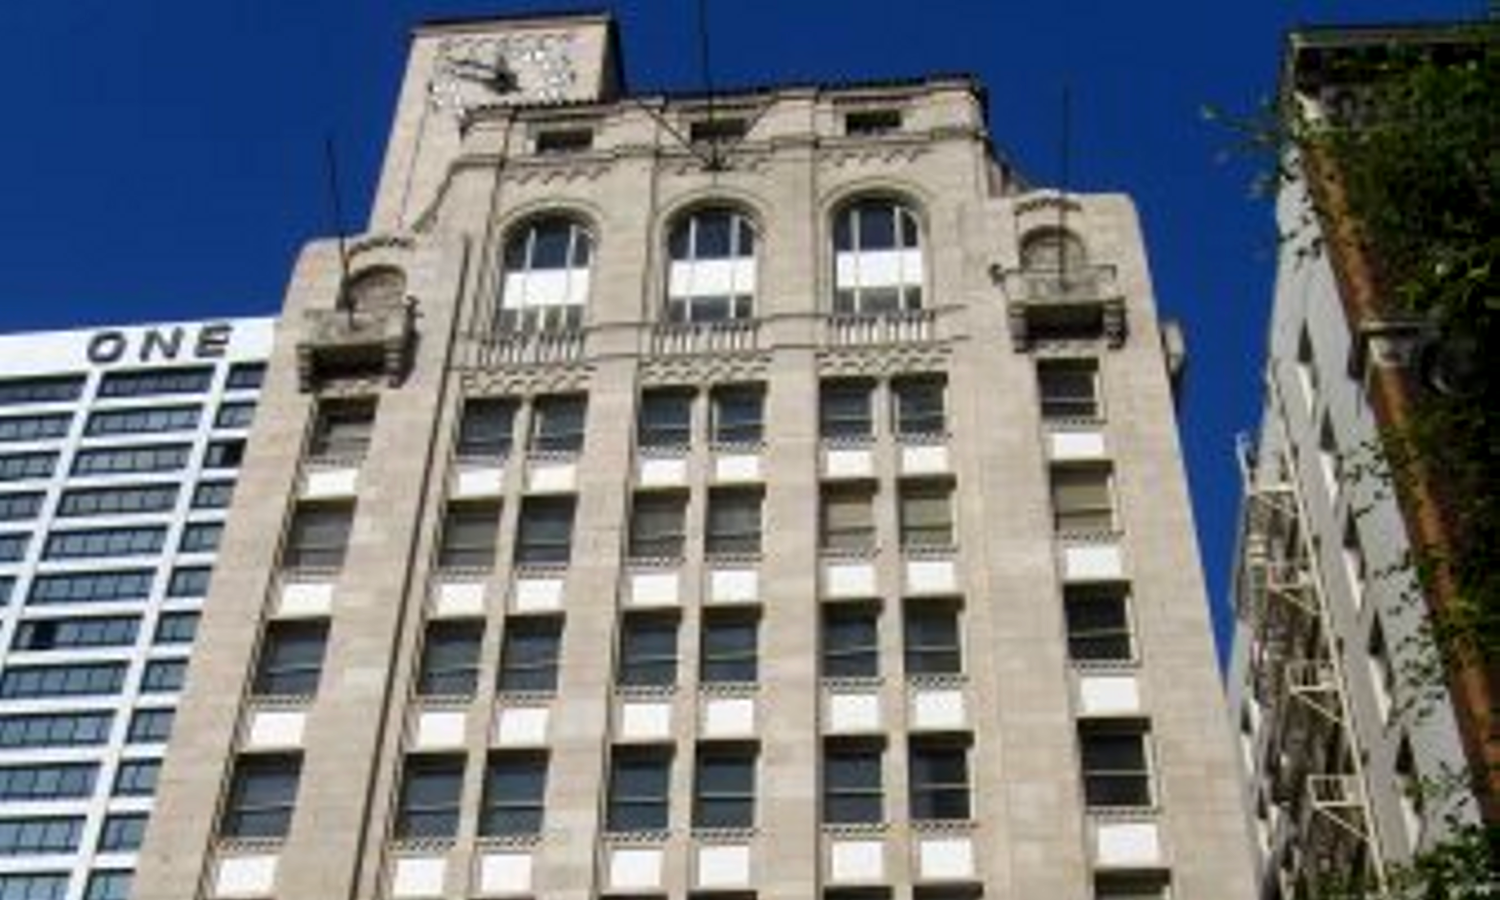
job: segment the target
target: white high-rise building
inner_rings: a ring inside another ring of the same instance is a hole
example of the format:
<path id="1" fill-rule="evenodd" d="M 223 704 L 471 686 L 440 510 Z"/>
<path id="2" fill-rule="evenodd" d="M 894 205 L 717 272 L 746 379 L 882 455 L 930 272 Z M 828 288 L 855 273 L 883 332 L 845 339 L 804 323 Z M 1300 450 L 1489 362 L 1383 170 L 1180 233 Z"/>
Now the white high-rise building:
<path id="1" fill-rule="evenodd" d="M 7 900 L 126 900 L 203 603 L 272 341 L 271 319 L 220 320 L 0 336 L 0 898 Z"/>

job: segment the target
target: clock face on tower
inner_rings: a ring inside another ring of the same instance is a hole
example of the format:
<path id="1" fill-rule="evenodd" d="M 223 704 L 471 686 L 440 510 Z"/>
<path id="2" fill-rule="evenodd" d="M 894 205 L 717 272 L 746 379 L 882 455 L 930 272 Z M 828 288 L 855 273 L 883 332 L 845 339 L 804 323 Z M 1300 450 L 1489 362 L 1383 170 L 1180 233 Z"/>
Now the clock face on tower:
<path id="1" fill-rule="evenodd" d="M 528 32 L 515 34 L 447 38 L 439 46 L 428 95 L 434 107 L 461 113 L 470 108 L 489 104 L 546 103 L 564 99 L 576 83 L 574 35 L 568 32 Z"/>

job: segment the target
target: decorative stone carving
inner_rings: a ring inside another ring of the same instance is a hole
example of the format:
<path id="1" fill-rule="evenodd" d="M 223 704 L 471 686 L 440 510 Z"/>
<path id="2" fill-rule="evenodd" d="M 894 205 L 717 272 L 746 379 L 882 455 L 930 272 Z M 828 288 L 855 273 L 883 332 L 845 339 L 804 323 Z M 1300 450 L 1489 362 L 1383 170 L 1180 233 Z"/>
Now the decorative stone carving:
<path id="1" fill-rule="evenodd" d="M 587 391 L 593 374 L 593 368 L 587 365 L 563 366 L 524 367 L 511 369 L 469 371 L 461 377 L 465 396 L 527 396 L 543 394 L 581 392 Z"/>
<path id="2" fill-rule="evenodd" d="M 755 353 L 689 356 L 646 359 L 642 363 L 639 376 L 644 385 L 678 385 L 686 383 L 713 384 L 761 380 L 765 378 L 770 364 L 769 355 Z"/>
<path id="3" fill-rule="evenodd" d="M 908 371 L 937 371 L 947 367 L 951 353 L 950 347 L 942 344 L 893 345 L 861 349 L 843 348 L 822 351 L 818 357 L 819 374 L 824 377 L 857 376 L 878 377 Z"/>

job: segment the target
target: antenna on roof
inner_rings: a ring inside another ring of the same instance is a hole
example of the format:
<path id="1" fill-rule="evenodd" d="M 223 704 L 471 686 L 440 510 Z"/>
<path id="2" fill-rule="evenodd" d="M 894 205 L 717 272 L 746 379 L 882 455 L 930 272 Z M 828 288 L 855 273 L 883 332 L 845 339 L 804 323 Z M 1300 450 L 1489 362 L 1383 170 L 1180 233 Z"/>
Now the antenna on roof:
<path id="1" fill-rule="evenodd" d="M 340 266 L 340 279 L 337 304 L 345 309 L 349 316 L 351 329 L 353 325 L 353 306 L 346 294 L 349 284 L 350 274 L 337 165 L 335 144 L 332 135 L 325 135 L 325 159 L 333 228 L 337 237 Z"/>
<path id="2" fill-rule="evenodd" d="M 636 106 L 645 112 L 686 151 L 699 160 L 708 171 L 717 172 L 728 168 L 720 149 L 721 136 L 714 127 L 716 91 L 713 84 L 710 61 L 710 46 L 707 13 L 707 0 L 697 0 L 700 74 L 703 80 L 707 111 L 707 119 L 702 134 L 707 138 L 708 152 L 704 151 L 699 142 L 694 141 L 691 133 L 685 134 L 665 115 L 642 100 L 633 98 Z"/>
<path id="3" fill-rule="evenodd" d="M 698 18 L 699 60 L 707 107 L 706 131 L 709 138 L 709 171 L 720 171 L 723 167 L 723 160 L 720 154 L 720 143 L 719 136 L 714 128 L 715 112 L 715 91 L 712 73 L 710 50 L 710 33 L 708 25 L 707 0 L 698 0 L 697 6 Z"/>
<path id="4" fill-rule="evenodd" d="M 1067 196 L 1071 172 L 1071 89 L 1068 83 L 1064 82 L 1061 93 L 1061 101 L 1060 144 L 1059 148 L 1060 168 L 1058 193 L 1059 271 L 1061 279 L 1066 279 L 1069 256 L 1066 225 L 1068 202 Z"/>

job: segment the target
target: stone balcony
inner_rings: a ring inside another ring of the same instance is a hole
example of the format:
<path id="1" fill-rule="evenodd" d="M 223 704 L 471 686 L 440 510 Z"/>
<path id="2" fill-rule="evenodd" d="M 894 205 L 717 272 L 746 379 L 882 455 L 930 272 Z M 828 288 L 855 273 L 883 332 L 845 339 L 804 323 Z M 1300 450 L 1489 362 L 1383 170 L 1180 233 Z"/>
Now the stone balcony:
<path id="1" fill-rule="evenodd" d="M 378 376 L 393 386 L 399 385 L 407 372 L 415 339 L 414 310 L 410 304 L 398 304 L 368 309 L 331 309 L 309 310 L 304 313 L 304 335 L 297 345 L 299 380 L 303 391 L 311 390 L 316 383 L 327 378 Z"/>
<path id="2" fill-rule="evenodd" d="M 923 309 L 866 315 L 838 314 L 827 316 L 821 324 L 820 343 L 826 347 L 876 346 L 932 342 L 936 337 L 936 310 Z"/>
<path id="3" fill-rule="evenodd" d="M 678 322 L 657 324 L 650 333 L 649 351 L 652 356 L 705 355 L 756 351 L 759 346 L 759 322 L 753 318 L 708 322 Z"/>
<path id="4" fill-rule="evenodd" d="M 1126 321 L 1123 295 L 1119 287 L 1115 267 L 1107 265 L 1090 265 L 1071 270 L 1048 270 L 1020 269 L 993 273 L 1003 288 L 1008 306 L 1013 342 L 1017 350 L 1026 351 L 1038 340 L 1104 339 L 1110 347 L 1122 346 L 1126 336 Z"/>

